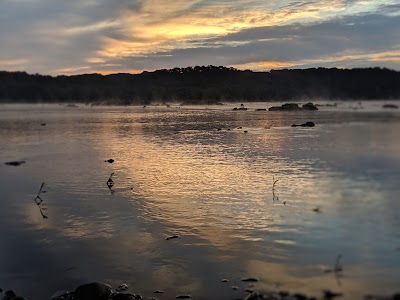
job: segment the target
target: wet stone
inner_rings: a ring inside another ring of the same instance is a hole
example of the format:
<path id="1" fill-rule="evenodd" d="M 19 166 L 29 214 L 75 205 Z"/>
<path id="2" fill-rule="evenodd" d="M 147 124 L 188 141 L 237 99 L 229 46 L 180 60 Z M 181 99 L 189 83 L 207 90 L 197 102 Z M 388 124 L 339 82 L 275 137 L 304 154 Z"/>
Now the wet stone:
<path id="1" fill-rule="evenodd" d="M 248 278 L 242 278 L 241 281 L 246 282 L 258 282 L 258 279 L 250 277 Z"/>
<path id="2" fill-rule="evenodd" d="M 220 281 L 225 282 L 229 282 L 229 280 L 227 279 L 223 279 Z"/>
<path id="3" fill-rule="evenodd" d="M 15 291 L 11 290 L 7 290 L 9 291 L 6 291 L 4 296 L 3 296 L 2 300 L 10 300 L 15 298 L 16 296 L 16 295 Z"/>
<path id="4" fill-rule="evenodd" d="M 178 235 L 172 235 L 174 236 L 167 237 L 166 240 L 168 240 L 180 238 L 180 236 Z"/>
<path id="5" fill-rule="evenodd" d="M 230 287 L 234 290 L 237 290 L 240 289 L 236 286 L 235 286 Z"/>
<path id="6" fill-rule="evenodd" d="M 73 295 L 73 293 L 66 291 L 58 291 L 52 295 L 51 300 L 65 300 L 72 299 Z"/>
<path id="7" fill-rule="evenodd" d="M 112 163 L 116 160 L 113 159 L 109 159 L 104 162 Z"/>
<path id="8" fill-rule="evenodd" d="M 281 291 L 278 293 L 282 298 L 286 298 L 285 297 L 289 296 L 289 292 L 285 291 Z"/>
<path id="9" fill-rule="evenodd" d="M 113 300 L 139 300 L 143 298 L 139 295 L 132 294 L 128 293 L 116 293 L 118 294 L 114 294 L 112 297 Z"/>
<path id="10" fill-rule="evenodd" d="M 124 283 L 120 285 L 116 288 L 117 293 L 118 292 L 120 292 L 124 291 L 128 289 L 128 285 Z"/>
<path id="11" fill-rule="evenodd" d="M 111 288 L 108 286 L 104 284 L 93 282 L 95 283 L 91 283 L 79 286 L 75 291 L 74 294 L 74 300 L 107 300 L 111 294 Z"/>
<path id="12" fill-rule="evenodd" d="M 296 125 L 298 124 L 294 124 L 290 126 L 292 127 L 315 127 L 315 123 L 310 121 L 307 122 L 302 124 Z"/>
<path id="13" fill-rule="evenodd" d="M 256 292 L 253 292 L 249 294 L 245 299 L 246 300 L 253 300 L 264 299 L 264 297 Z"/>
<path id="14" fill-rule="evenodd" d="M 324 290 L 323 292 L 325 300 L 326 299 L 333 299 L 337 297 L 340 297 L 344 294 L 340 293 L 333 292 L 329 290 Z"/>
<path id="15" fill-rule="evenodd" d="M 24 161 L 8 161 L 10 162 L 5 162 L 6 165 L 15 166 L 20 166 L 22 164 L 27 163 Z"/>
<path id="16" fill-rule="evenodd" d="M 309 299 L 304 295 L 299 293 L 295 294 L 294 293 L 293 297 L 298 300 L 305 300 Z"/>
<path id="17" fill-rule="evenodd" d="M 163 293 L 165 292 L 161 290 L 157 290 L 155 291 L 154 292 L 154 293 L 159 294 Z"/>
<path id="18" fill-rule="evenodd" d="M 175 297 L 178 299 L 189 299 L 193 297 L 190 295 L 179 295 Z"/>
<path id="19" fill-rule="evenodd" d="M 313 111 L 318 110 L 317 106 L 316 106 L 311 102 L 309 102 L 303 105 L 302 106 L 303 109 L 306 110 L 311 110 Z"/>

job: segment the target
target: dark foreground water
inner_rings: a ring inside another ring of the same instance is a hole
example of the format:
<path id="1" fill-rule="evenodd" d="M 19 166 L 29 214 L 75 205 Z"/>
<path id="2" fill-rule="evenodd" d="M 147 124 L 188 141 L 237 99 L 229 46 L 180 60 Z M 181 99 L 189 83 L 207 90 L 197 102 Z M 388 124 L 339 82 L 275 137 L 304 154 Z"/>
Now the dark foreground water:
<path id="1" fill-rule="evenodd" d="M 116 286 L 127 282 L 131 292 L 160 299 L 174 299 L 177 294 L 191 294 L 194 299 L 229 299 L 244 298 L 247 288 L 260 291 L 284 290 L 318 296 L 324 288 L 344 293 L 344 299 L 361 299 L 364 294 L 390 294 L 400 290 L 400 112 L 379 109 L 367 103 L 363 109 L 354 110 L 349 103 L 335 108 L 323 108 L 317 112 L 296 113 L 241 111 L 231 111 L 231 107 L 185 109 L 154 107 L 69 108 L 60 106 L 0 106 L 0 288 L 15 290 L 32 300 L 47 299 L 58 290 L 71 290 L 83 283 L 98 281 Z M 314 120 L 316 128 L 291 128 L 290 124 Z M 40 207 L 34 201 L 42 182 L 46 182 Z M 324 272 L 333 268 L 339 254 L 343 273 Z M 105 183 L 113 171 L 115 184 L 111 192 Z M 25 164 L 16 167 L 3 164 L 13 160 L 25 160 Z M 239 280 L 246 277 L 256 277 L 258 282 L 250 284 Z M 170 235 L 179 235 L 181 239 L 165 240 Z M 161 295 L 152 294 L 157 289 L 166 291 Z M 110 158 L 116 160 L 112 165 L 103 161 Z M 273 191 L 273 180 L 278 180 Z"/>

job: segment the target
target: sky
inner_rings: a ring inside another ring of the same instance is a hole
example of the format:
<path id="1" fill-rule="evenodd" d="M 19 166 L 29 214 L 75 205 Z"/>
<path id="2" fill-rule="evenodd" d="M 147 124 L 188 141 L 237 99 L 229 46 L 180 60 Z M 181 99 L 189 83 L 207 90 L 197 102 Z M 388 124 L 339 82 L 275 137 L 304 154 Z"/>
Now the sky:
<path id="1" fill-rule="evenodd" d="M 0 70 L 57 75 L 63 74 L 68 75 L 88 73 L 133 73 L 178 67 L 212 65 L 264 71 L 286 68 L 333 67 L 344 68 L 367 67 L 384 67 L 400 71 L 400 0 L 316 0 L 312 1 L 278 0 L 84 0 L 0 0 Z"/>

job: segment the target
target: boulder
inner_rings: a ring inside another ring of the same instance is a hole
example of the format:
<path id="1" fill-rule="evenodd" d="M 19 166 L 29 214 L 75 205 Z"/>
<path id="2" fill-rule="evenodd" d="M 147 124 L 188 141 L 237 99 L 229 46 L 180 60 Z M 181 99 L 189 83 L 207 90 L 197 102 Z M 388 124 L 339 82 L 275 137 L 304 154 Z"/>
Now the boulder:
<path id="1" fill-rule="evenodd" d="M 280 106 L 274 106 L 269 108 L 268 110 L 271 111 L 298 111 L 303 109 L 297 105 L 299 104 L 293 103 L 287 103 Z"/>
<path id="2" fill-rule="evenodd" d="M 77 288 L 74 293 L 74 300 L 107 300 L 111 294 L 112 293 L 111 288 L 107 285 L 100 283 L 94 282 L 88 284 L 82 285 Z"/>
<path id="3" fill-rule="evenodd" d="M 139 300 L 143 298 L 139 295 L 132 294 L 128 293 L 117 293 L 119 294 L 115 294 L 112 298 L 114 300 Z"/>
<path id="4" fill-rule="evenodd" d="M 10 300 L 16 298 L 17 296 L 15 292 L 16 291 L 10 290 L 6 290 L 4 294 L 5 294 L 2 299 L 3 300 Z"/>
<path id="5" fill-rule="evenodd" d="M 309 102 L 305 104 L 301 107 L 305 110 L 309 110 L 314 111 L 319 109 L 313 104 L 314 103 Z"/>

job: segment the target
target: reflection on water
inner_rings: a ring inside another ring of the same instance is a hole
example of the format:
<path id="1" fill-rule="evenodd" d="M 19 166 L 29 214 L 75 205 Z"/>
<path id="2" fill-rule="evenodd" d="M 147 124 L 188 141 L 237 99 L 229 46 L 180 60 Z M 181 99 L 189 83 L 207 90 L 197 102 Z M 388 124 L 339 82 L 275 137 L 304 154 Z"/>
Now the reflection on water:
<path id="1" fill-rule="evenodd" d="M 192 294 L 198 299 L 232 299 L 244 297 L 249 284 L 241 282 L 240 278 L 252 276 L 260 279 L 252 288 L 260 291 L 286 290 L 319 296 L 324 288 L 344 293 L 346 299 L 360 298 L 366 293 L 394 293 L 399 276 L 400 251 L 399 216 L 400 142 L 397 138 L 400 127 L 400 113 L 375 110 L 372 102 L 369 110 L 357 112 L 337 109 L 303 113 L 237 112 L 222 108 L 217 110 L 191 109 L 90 108 L 70 109 L 52 106 L 21 107 L 7 106 L 0 111 L 0 178 L 2 183 L 0 224 L 2 232 L 0 282 L 7 288 L 13 288 L 35 300 L 48 297 L 56 290 L 73 288 L 78 284 L 97 280 L 117 286 L 123 282 L 129 283 L 131 291 L 151 296 L 156 288 L 166 291 L 159 299 L 169 299 L 178 294 Z M 33 201 L 41 182 L 46 182 L 45 202 L 48 219 L 44 219 Z M 343 275 L 340 279 L 324 270 L 332 269 L 338 254 L 342 255 Z M 318 125 L 314 128 L 290 128 L 292 123 L 303 123 L 311 120 Z M 26 164 L 16 167 L 2 164 L 11 160 L 26 160 Z M 182 238 L 166 241 L 165 237 L 176 234 Z M 228 284 L 220 282 L 222 278 L 230 279 Z M 230 286 L 239 286 L 239 291 L 232 290 Z M 113 163 L 104 162 L 110 158 L 115 159 Z"/>

